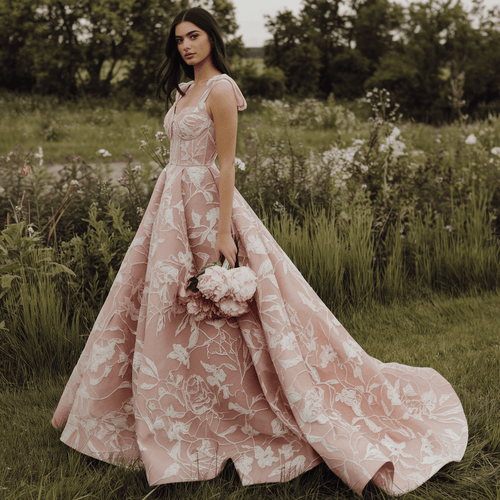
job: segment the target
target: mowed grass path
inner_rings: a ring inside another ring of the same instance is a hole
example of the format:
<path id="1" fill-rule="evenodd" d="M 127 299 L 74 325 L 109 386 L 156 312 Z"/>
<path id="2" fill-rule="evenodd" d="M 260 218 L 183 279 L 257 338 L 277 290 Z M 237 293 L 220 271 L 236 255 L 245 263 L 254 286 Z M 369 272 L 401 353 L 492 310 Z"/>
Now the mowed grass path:
<path id="1" fill-rule="evenodd" d="M 399 498 L 410 499 L 500 499 L 500 294 L 484 294 L 479 296 L 456 298 L 437 297 L 408 305 L 377 306 L 368 311 L 360 312 L 344 322 L 352 335 L 369 354 L 382 360 L 435 368 L 450 381 L 462 400 L 469 423 L 469 444 L 463 462 L 447 465 L 419 489 Z M 153 488 L 149 487 L 143 470 L 118 468 L 89 458 L 67 447 L 59 441 L 59 433 L 50 426 L 51 415 L 62 392 L 67 376 L 55 375 L 53 380 L 39 381 L 26 388 L 3 388 L 0 397 L 0 498 L 7 500 L 50 499 L 73 500 L 82 499 L 115 500 L 157 498 L 169 499 L 226 500 L 352 499 L 357 498 L 327 467 L 321 466 L 288 483 L 242 487 L 232 465 L 228 464 L 220 476 L 210 481 L 176 484 Z M 389 496 L 369 483 L 364 495 L 365 499 L 383 499 Z"/>

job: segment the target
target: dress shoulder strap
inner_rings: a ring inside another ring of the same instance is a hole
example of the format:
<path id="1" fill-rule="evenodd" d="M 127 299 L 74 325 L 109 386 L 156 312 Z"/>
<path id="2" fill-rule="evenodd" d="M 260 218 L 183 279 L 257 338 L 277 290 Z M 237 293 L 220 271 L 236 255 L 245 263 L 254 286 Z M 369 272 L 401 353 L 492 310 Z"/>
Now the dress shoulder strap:
<path id="1" fill-rule="evenodd" d="M 206 109 L 206 105 L 205 103 L 211 91 L 219 82 L 223 81 L 227 81 L 231 83 L 236 99 L 237 107 L 238 111 L 246 110 L 247 105 L 246 101 L 237 84 L 232 78 L 225 74 L 221 74 L 211 78 L 207 83 L 207 88 L 199 100 L 198 107 L 202 109 Z"/>

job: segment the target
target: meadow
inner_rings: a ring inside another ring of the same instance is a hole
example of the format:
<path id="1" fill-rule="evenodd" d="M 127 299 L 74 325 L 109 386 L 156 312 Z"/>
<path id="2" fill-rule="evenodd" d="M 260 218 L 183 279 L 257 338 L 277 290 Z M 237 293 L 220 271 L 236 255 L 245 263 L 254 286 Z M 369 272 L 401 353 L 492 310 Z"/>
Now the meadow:
<path id="1" fill-rule="evenodd" d="M 432 127 L 401 120 L 388 92 L 376 90 L 357 103 L 309 100 L 301 102 L 253 101 L 240 117 L 236 185 L 314 289 L 370 355 L 382 360 L 435 368 L 449 380 L 461 398 L 470 426 L 469 445 L 463 462 L 448 465 L 419 489 L 402 497 L 415 499 L 500 498 L 499 344 L 500 120 L 493 116 L 481 122 L 468 123 L 464 116 L 451 125 Z M 231 464 L 213 481 L 149 488 L 143 470 L 113 468 L 76 453 L 58 441 L 59 432 L 50 427 L 50 417 L 144 212 L 158 174 L 168 160 L 168 140 L 161 131 L 162 109 L 158 104 L 132 102 L 128 107 L 101 101 L 67 103 L 48 98 L 7 94 L 0 99 L 0 218 L 0 424 L 0 498 L 100 499 L 187 498 L 206 499 L 346 499 L 355 497 L 333 474 L 321 466 L 288 483 L 242 487 Z M 384 493 L 369 484 L 365 498 L 388 498 Z M 120 162 L 118 180 L 111 183 L 110 162 Z M 57 163 L 57 174 L 49 168 Z"/>

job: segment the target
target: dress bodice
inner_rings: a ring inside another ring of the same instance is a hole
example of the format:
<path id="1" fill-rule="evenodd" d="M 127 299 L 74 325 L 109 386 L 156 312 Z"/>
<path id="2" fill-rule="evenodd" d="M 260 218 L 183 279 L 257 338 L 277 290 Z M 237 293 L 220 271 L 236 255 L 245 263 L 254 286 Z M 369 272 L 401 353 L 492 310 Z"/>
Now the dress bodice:
<path id="1" fill-rule="evenodd" d="M 165 130 L 170 140 L 170 163 L 185 166 L 192 166 L 213 165 L 217 152 L 215 137 L 215 124 L 206 109 L 206 100 L 210 92 L 216 84 L 222 81 L 229 81 L 233 87 L 236 98 L 238 110 L 246 109 L 246 102 L 237 85 L 228 75 L 223 74 L 210 78 L 206 84 L 206 89 L 195 106 L 190 106 L 179 110 L 177 105 L 181 97 L 181 93 L 177 94 L 175 102 L 165 117 L 164 124 Z M 186 93 L 195 82 L 180 83 L 181 90 Z"/>

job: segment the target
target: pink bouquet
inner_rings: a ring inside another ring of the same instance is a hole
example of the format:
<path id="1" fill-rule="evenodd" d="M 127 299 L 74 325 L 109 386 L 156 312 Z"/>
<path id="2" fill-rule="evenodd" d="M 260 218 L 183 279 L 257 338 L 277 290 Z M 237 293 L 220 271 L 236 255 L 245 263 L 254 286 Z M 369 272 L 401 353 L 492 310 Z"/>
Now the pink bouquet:
<path id="1" fill-rule="evenodd" d="M 249 302 L 255 293 L 257 285 L 257 277 L 254 271 L 247 267 L 236 267 L 231 269 L 226 260 L 223 265 L 218 261 L 204 267 L 197 275 L 189 279 L 187 285 L 180 290 L 177 300 L 180 309 L 185 311 L 199 321 L 207 319 L 226 318 L 238 317 L 250 310 Z"/>

